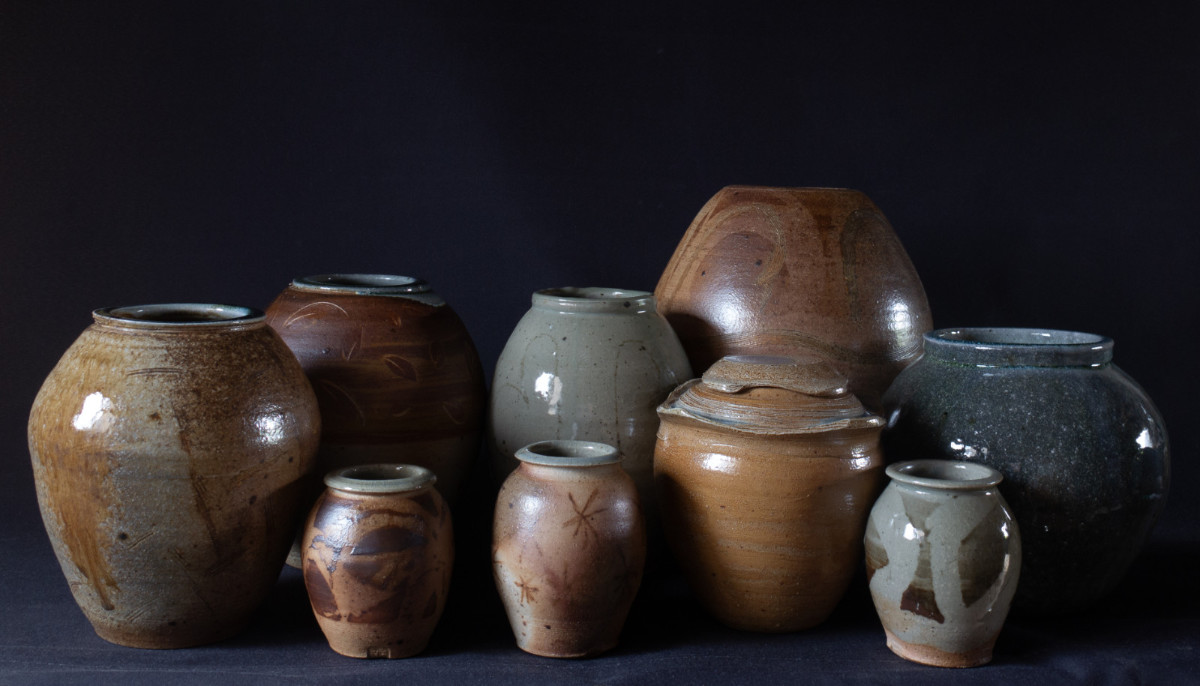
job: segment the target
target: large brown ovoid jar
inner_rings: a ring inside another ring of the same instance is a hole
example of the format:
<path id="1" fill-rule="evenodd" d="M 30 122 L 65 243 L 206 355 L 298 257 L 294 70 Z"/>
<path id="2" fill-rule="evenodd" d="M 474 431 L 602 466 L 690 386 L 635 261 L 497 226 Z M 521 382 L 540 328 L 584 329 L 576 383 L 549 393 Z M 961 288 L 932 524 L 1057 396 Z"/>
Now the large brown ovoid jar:
<path id="1" fill-rule="evenodd" d="M 37 495 L 47 532 L 75 599 L 100 636 L 113 643 L 144 648 L 179 648 L 214 642 L 239 632 L 275 583 L 304 508 L 301 490 L 314 465 L 320 430 L 317 402 L 302 369 L 282 341 L 264 322 L 262 312 L 242 307 L 199 304 L 167 304 L 95 310 L 93 322 L 64 354 L 43 385 L 32 407 L 28 431 Z"/>
<path id="2" fill-rule="evenodd" d="M 404 463 L 428 467 L 438 476 L 438 488 L 452 504 L 478 454 L 486 397 L 480 360 L 466 328 L 455 312 L 426 282 L 412 277 L 377 274 L 327 274 L 295 279 L 267 309 L 267 323 L 276 330 L 296 355 L 311 380 L 320 404 L 323 425 L 319 463 L 321 473 L 359 464 Z"/>
<path id="3" fill-rule="evenodd" d="M 846 388 L 846 379 L 822 360 L 800 362 L 790 358 L 763 356 L 727 356 L 709 368 L 702 378 L 682 384 L 659 409 L 661 419 L 654 464 L 667 541 L 704 607 L 733 628 L 766 632 L 788 632 L 813 627 L 826 619 L 844 594 L 862 554 L 861 543 L 868 513 L 882 486 L 884 463 L 879 446 L 882 419 L 868 412 Z"/>
<path id="4" fill-rule="evenodd" d="M 849 378 L 849 388 L 869 409 L 878 412 L 881 396 L 896 375 L 921 354 L 922 334 L 932 328 L 931 314 L 920 279 L 891 225 L 872 201 L 859 191 L 845 189 L 732 186 L 720 190 L 699 212 L 676 249 L 655 290 L 660 310 L 677 332 L 698 373 L 723 356 L 733 354 L 820 355 Z"/>
<path id="5" fill-rule="evenodd" d="M 442 614 L 450 584 L 454 553 L 450 511 L 434 486 L 437 477 L 428 469 L 414 465 L 380 464 L 340 468 L 325 477 L 326 490 L 319 498 L 306 523 L 303 541 L 303 576 L 315 616 L 332 649 L 343 655 L 361 658 L 401 658 L 416 655 L 425 648 Z"/>
<path id="6" fill-rule="evenodd" d="M 519 647 L 533 654 L 550 657 L 587 657 L 614 648 L 641 581 L 646 553 L 645 527 L 635 485 L 621 467 L 618 450 L 602 443 L 575 441 L 545 441 L 524 447 L 515 453 L 521 463 L 501 487 L 495 511 L 493 545 L 493 575 Z"/>

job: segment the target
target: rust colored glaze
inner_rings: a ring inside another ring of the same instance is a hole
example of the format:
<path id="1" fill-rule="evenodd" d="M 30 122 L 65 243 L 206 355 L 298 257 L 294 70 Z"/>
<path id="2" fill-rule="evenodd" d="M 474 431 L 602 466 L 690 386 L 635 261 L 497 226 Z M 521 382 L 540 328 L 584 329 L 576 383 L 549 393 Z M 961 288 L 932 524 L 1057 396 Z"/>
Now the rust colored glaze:
<path id="1" fill-rule="evenodd" d="M 274 584 L 303 507 L 300 491 L 314 464 L 320 429 L 316 398 L 296 360 L 254 309 L 212 305 L 161 305 L 97 310 L 94 322 L 68 349 L 40 389 L 29 418 L 29 443 L 40 509 L 51 542 L 76 601 L 101 637 L 117 644 L 149 648 L 179 648 L 213 642 L 239 632 Z"/>
<path id="2" fill-rule="evenodd" d="M 348 466 L 385 462 L 402 462 L 428 467 L 438 475 L 439 489 L 453 503 L 478 452 L 486 399 L 482 370 L 476 349 L 459 316 L 423 281 L 409 277 L 372 274 L 331 274 L 297 279 L 267 308 L 267 321 L 292 349 L 312 381 L 321 409 L 323 428 L 319 465 L 322 473 Z"/>
<path id="3" fill-rule="evenodd" d="M 677 331 L 695 370 L 700 371 L 727 354 L 821 355 L 849 377 L 850 389 L 870 410 L 879 411 L 880 397 L 895 376 L 921 353 L 922 334 L 932 328 L 932 318 L 922 284 L 905 250 L 881 211 L 861 192 L 840 189 L 728 186 L 716 194 L 699 212 L 674 253 L 655 290 L 659 310 Z"/>
<path id="4" fill-rule="evenodd" d="M 546 657 L 588 657 L 614 648 L 641 581 L 646 553 L 645 527 L 634 482 L 622 469 L 615 449 L 605 444 L 576 441 L 547 441 L 522 448 L 516 455 L 522 461 L 501 488 L 496 505 L 493 544 L 493 574 L 520 649 Z"/>
<path id="5" fill-rule="evenodd" d="M 454 557 L 452 524 L 449 509 L 433 485 L 436 478 L 430 470 L 412 465 L 368 465 L 339 469 L 326 478 L 327 489 L 317 501 L 305 527 L 302 570 L 313 611 L 332 648 L 342 655 L 361 658 L 404 658 L 420 653 L 426 646 L 443 611 L 449 588 Z"/>
<path id="6" fill-rule="evenodd" d="M 824 622 L 844 594 L 863 551 L 861 545 L 868 511 L 880 489 L 884 464 L 878 443 L 883 420 L 867 412 L 845 388 L 846 380 L 824 361 L 754 356 L 730 356 L 713 365 L 702 378 L 684 384 L 658 409 L 661 419 L 654 465 L 668 543 L 704 606 L 722 622 L 739 629 L 767 632 L 798 631 Z"/>

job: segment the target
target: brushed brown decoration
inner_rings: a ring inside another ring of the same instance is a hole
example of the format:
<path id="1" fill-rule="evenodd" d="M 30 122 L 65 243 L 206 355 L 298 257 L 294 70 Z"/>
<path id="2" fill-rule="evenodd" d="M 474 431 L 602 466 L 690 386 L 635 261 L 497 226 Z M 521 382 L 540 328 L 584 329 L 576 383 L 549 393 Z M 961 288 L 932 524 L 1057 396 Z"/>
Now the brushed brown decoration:
<path id="1" fill-rule="evenodd" d="M 362 658 L 407 658 L 424 650 L 443 611 L 450 584 L 454 556 L 452 524 L 449 509 L 433 485 L 436 478 L 431 470 L 412 465 L 380 464 L 344 468 L 330 473 L 325 480 L 327 487 L 309 515 L 302 544 L 303 574 L 313 611 L 332 648 L 340 654 Z"/>

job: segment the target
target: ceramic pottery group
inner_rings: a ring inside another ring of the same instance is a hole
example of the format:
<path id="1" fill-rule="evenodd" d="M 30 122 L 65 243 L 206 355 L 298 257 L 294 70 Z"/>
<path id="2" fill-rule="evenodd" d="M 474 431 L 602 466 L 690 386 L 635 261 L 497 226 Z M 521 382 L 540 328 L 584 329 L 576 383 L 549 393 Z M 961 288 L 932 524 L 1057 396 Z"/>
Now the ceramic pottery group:
<path id="1" fill-rule="evenodd" d="M 450 584 L 454 553 L 450 511 L 434 486 L 436 476 L 429 470 L 415 465 L 379 464 L 338 469 L 325 477 L 326 488 L 308 518 L 302 543 L 303 575 L 314 614 L 331 647 L 340 654 L 362 658 L 403 658 L 423 651 L 443 611 Z"/>
<path id="2" fill-rule="evenodd" d="M 892 481 L 872 508 L 864 540 L 870 591 L 886 634 L 888 648 L 909 660 L 942 667 L 972 667 L 990 662 L 995 641 L 1008 613 L 1021 570 L 1021 538 L 1011 512 L 995 486 L 1003 480 L 999 472 L 978 464 L 926 459 L 889 466 L 886 471 Z"/>
<path id="3" fill-rule="evenodd" d="M 183 304 L 95 310 L 93 322 L 64 354 L 39 391 L 29 418 L 29 444 L 40 510 L 53 547 L 77 603 L 102 638 L 118 644 L 149 648 L 179 648 L 217 641 L 239 632 L 275 583 L 305 503 L 302 497 L 318 446 L 320 423 L 316 400 L 302 369 L 259 311 L 239 307 Z"/>
<path id="4" fill-rule="evenodd" d="M 318 470 L 322 474 L 348 465 L 398 462 L 428 467 L 438 476 L 439 489 L 453 503 L 477 456 L 486 400 L 481 364 L 471 338 L 459 317 L 426 282 L 412 277 L 376 274 L 328 274 L 297 279 L 267 308 L 267 323 L 276 330 L 299 360 L 311 380 L 320 405 L 323 426 Z"/>
<path id="5" fill-rule="evenodd" d="M 796 631 L 824 622 L 842 597 L 861 558 L 861 541 L 867 513 L 882 485 L 883 459 L 879 445 L 882 419 L 868 412 L 846 388 L 846 379 L 826 362 L 762 356 L 729 356 L 716 363 L 701 378 L 682 385 L 658 409 L 662 419 L 655 454 L 655 470 L 667 539 L 702 604 L 723 622 L 736 628 L 769 632 Z"/>
<path id="6" fill-rule="evenodd" d="M 660 310 L 677 332 L 698 374 L 721 357 L 730 354 L 820 355 L 849 378 L 849 388 L 870 410 L 878 411 L 879 399 L 897 373 L 921 354 L 921 334 L 932 327 L 928 303 L 917 273 L 888 221 L 874 204 L 858 190 L 732 186 L 722 189 L 701 209 L 677 247 L 655 290 Z"/>
<path id="7" fill-rule="evenodd" d="M 931 457 L 971 461 L 991 467 L 1005 475 L 1000 490 L 1011 505 L 1024 537 L 1024 567 L 1015 605 L 1025 613 L 1069 612 L 1087 607 L 1114 588 L 1139 552 L 1162 508 L 1169 485 L 1169 447 L 1161 416 L 1141 388 L 1112 362 L 1112 339 L 1085 333 L 1026 329 L 944 329 L 925 335 L 925 357 L 901 373 L 883 400 L 889 423 L 884 442 L 890 461 Z"/>
<path id="8" fill-rule="evenodd" d="M 495 509 L 493 544 L 493 574 L 519 648 L 528 652 L 549 657 L 586 657 L 614 648 L 641 581 L 646 551 L 645 527 L 635 485 L 621 467 L 619 453 L 611 446 L 595 442 L 547 441 L 533 444 L 515 452 L 521 464 L 502 485 Z"/>

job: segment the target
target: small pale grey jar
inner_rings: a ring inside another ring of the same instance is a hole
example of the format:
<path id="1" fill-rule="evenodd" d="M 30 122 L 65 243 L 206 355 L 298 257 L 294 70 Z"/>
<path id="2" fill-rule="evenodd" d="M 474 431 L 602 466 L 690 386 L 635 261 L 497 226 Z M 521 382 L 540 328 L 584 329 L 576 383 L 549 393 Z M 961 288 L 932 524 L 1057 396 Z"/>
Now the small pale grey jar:
<path id="1" fill-rule="evenodd" d="M 1020 536 L 1013 515 L 997 488 L 1003 477 L 998 471 L 984 465 L 947 460 L 920 460 L 890 465 L 885 471 L 892 480 L 876 502 L 869 517 L 864 541 L 870 592 L 887 637 L 887 645 L 893 652 L 911 661 L 942 667 L 973 667 L 991 662 L 994 645 L 1012 604 L 1021 566 Z"/>

